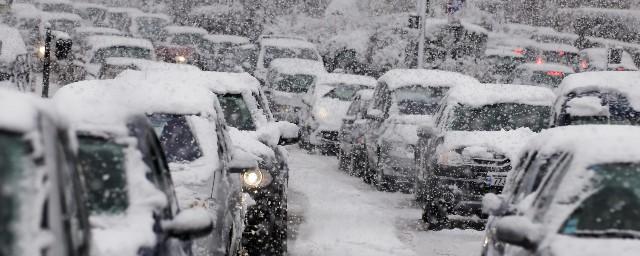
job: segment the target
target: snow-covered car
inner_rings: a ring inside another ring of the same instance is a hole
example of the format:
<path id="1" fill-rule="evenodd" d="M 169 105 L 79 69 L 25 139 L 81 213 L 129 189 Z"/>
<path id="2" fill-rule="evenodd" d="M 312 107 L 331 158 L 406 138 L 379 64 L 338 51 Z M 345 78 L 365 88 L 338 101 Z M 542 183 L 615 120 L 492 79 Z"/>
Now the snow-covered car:
<path id="1" fill-rule="evenodd" d="M 231 138 L 234 145 L 260 158 L 259 163 L 259 169 L 243 175 L 243 190 L 251 196 L 256 204 L 248 206 L 246 231 L 244 237 L 246 249 L 254 253 L 258 250 L 265 250 L 278 255 L 286 251 L 287 227 L 287 193 L 289 173 L 288 162 L 285 149 L 277 145 L 281 142 L 295 143 L 298 133 L 298 129 L 293 123 L 275 122 L 269 110 L 267 100 L 261 91 L 259 82 L 253 77 L 246 73 L 201 72 L 125 72 L 116 79 L 137 80 L 147 78 L 151 78 L 154 83 L 167 83 L 182 84 L 188 88 L 203 87 L 216 94 L 222 107 L 227 124 L 235 128 L 230 129 Z"/>
<path id="2" fill-rule="evenodd" d="M 308 113 L 304 115 L 307 118 L 300 123 L 301 129 L 300 147 L 310 150 L 317 148 L 324 154 L 339 154 L 339 134 L 341 125 L 353 98 L 358 91 L 365 89 L 374 89 L 377 83 L 376 79 L 372 77 L 355 75 L 331 73 L 320 76 L 316 84 L 303 98 L 303 102 L 308 105 Z"/>
<path id="3" fill-rule="evenodd" d="M 113 80 L 102 81 L 94 80 L 75 83 L 64 87 L 58 91 L 54 98 L 58 109 L 62 110 L 75 126 L 79 143 L 78 160 L 85 176 L 96 255 L 187 255 L 191 253 L 191 240 L 209 235 L 212 230 L 218 231 L 234 220 L 230 212 L 243 211 L 235 205 L 241 199 L 232 197 L 240 190 L 233 181 L 239 179 L 239 174 L 229 163 L 232 159 L 221 150 L 216 154 L 218 147 L 230 152 L 225 143 L 218 141 L 213 130 L 217 122 L 205 112 L 174 121 L 166 121 L 164 129 L 176 129 L 166 142 L 156 137 L 155 128 L 144 114 L 153 113 L 153 106 L 164 107 L 163 112 L 171 113 L 169 107 L 183 108 L 185 114 L 204 109 L 211 112 L 211 98 L 194 90 L 180 90 L 180 86 L 173 87 Z M 230 228 L 212 235 L 213 239 L 207 243 L 213 250 L 226 249 Z M 204 130 L 194 134 L 183 126 L 189 122 Z M 193 186 L 174 189 L 173 177 L 179 185 L 188 184 Z M 199 159 L 203 160 L 199 164 L 189 165 Z M 179 205 L 192 208 L 180 210 Z M 203 167 L 199 169 L 188 169 L 195 166 Z M 213 175 L 218 172 L 226 175 Z M 233 207 L 227 202 L 234 202 Z M 194 110 L 193 106 L 201 106 Z M 197 135 L 205 135 L 204 139 Z M 213 151 L 213 155 L 205 155 Z M 170 168 L 177 172 L 171 173 Z"/>
<path id="4" fill-rule="evenodd" d="M 526 59 L 522 51 L 513 50 L 513 49 L 504 47 L 506 48 L 487 49 L 485 52 L 485 57 L 484 61 L 486 70 L 480 80 L 484 83 L 507 83 L 512 74 L 519 65 L 524 63 Z"/>
<path id="5" fill-rule="evenodd" d="M 286 121 L 298 124 L 305 119 L 303 114 L 308 113 L 308 107 L 302 100 L 305 95 L 312 90 L 320 76 L 327 74 L 322 63 L 314 60 L 283 58 L 270 61 L 269 69 L 266 81 L 266 86 L 265 91 L 270 101 L 273 114 L 277 120 Z"/>
<path id="6" fill-rule="evenodd" d="M 514 84 L 519 84 L 541 86 L 551 88 L 556 88 L 566 76 L 567 76 L 576 72 L 570 67 L 562 64 L 542 63 L 526 63 L 518 66 L 512 74 L 512 76 L 507 80 Z"/>
<path id="7" fill-rule="evenodd" d="M 132 36 L 147 39 L 153 42 L 159 42 L 163 40 L 167 37 L 167 32 L 163 29 L 171 23 L 171 19 L 168 15 L 159 13 L 137 13 L 132 15 L 132 22 L 128 30 L 128 31 Z"/>
<path id="8" fill-rule="evenodd" d="M 2 25 L 0 25 L 0 87 L 7 87 L 25 91 L 28 89 L 30 65 L 29 61 L 30 55 L 29 55 L 25 44 L 18 30 L 14 28 Z"/>
<path id="9" fill-rule="evenodd" d="M 497 240 L 507 245 L 504 249 L 504 255 L 634 255 L 639 248 L 636 221 L 640 207 L 637 182 L 640 178 L 640 153 L 637 146 L 640 141 L 640 131 L 637 127 L 619 126 L 585 127 L 577 140 L 575 134 L 565 136 L 569 133 L 578 133 L 576 128 L 563 127 L 568 133 L 545 133 L 541 135 L 554 136 L 543 147 L 559 153 L 561 157 L 542 180 L 537 192 L 531 194 L 523 199 L 517 209 L 516 215 L 503 217 L 495 223 L 494 236 Z M 565 137 L 574 138 L 566 141 Z"/>
<path id="10" fill-rule="evenodd" d="M 143 59 L 129 58 L 122 58 L 117 57 L 113 58 L 107 58 L 101 67 L 97 79 L 112 79 L 117 77 L 121 73 L 126 70 L 149 71 L 184 71 L 195 72 L 200 70 L 198 67 L 186 64 L 176 64 Z"/>
<path id="11" fill-rule="evenodd" d="M 637 71 L 639 70 L 630 54 L 628 52 L 621 49 L 603 48 L 588 48 L 590 49 L 585 49 L 579 52 L 579 56 L 580 60 L 579 65 L 579 72 L 596 71 Z M 610 50 L 618 50 L 617 54 L 611 54 Z"/>
<path id="12" fill-rule="evenodd" d="M 43 251 L 52 256 L 66 256 L 70 255 L 89 256 L 91 248 L 91 235 L 81 174 L 76 168 L 74 153 L 76 141 L 71 137 L 67 126 L 52 109 L 50 104 L 45 103 L 32 96 L 0 89 L 0 160 L 0 214 L 0 255 L 14 255 L 18 256 L 41 255 Z"/>
<path id="13" fill-rule="evenodd" d="M 530 137 L 548 126 L 551 109 L 555 96 L 550 89 L 538 86 L 485 84 L 481 86 L 469 86 L 453 88 L 444 100 L 438 112 L 435 128 L 431 126 L 421 127 L 419 135 L 417 163 L 419 171 L 415 190 L 417 201 L 424 203 L 423 221 L 429 224 L 430 229 L 439 229 L 446 228 L 455 221 L 473 225 L 483 217 L 479 206 L 483 195 L 490 192 L 500 193 L 506 181 L 507 176 L 522 149 Z"/>
<path id="14" fill-rule="evenodd" d="M 351 175 L 361 177 L 364 170 L 366 158 L 366 149 L 364 143 L 364 133 L 366 129 L 366 124 L 365 113 L 373 98 L 373 90 L 364 89 L 357 92 L 352 101 L 343 119 L 339 134 L 339 146 L 340 148 L 338 156 L 339 166 L 340 169 L 347 172 Z"/>
<path id="15" fill-rule="evenodd" d="M 66 33 L 70 35 L 74 33 L 76 28 L 81 26 L 82 19 L 79 15 L 71 13 L 66 13 L 58 12 L 60 13 L 48 12 L 41 12 L 40 19 L 40 36 L 44 42 L 45 24 L 51 24 L 51 30 L 60 31 Z"/>
<path id="16" fill-rule="evenodd" d="M 36 0 L 32 2 L 37 8 L 45 12 L 52 12 L 69 13 L 73 13 L 73 7 L 72 3 L 68 0 Z"/>
<path id="17" fill-rule="evenodd" d="M 258 48 L 257 58 L 253 61 L 256 61 L 253 75 L 259 80 L 264 83 L 268 78 L 268 73 L 273 61 L 277 59 L 290 58 L 306 60 L 320 62 L 322 65 L 322 58 L 315 45 L 303 39 L 299 38 L 276 36 L 269 36 L 265 35 L 260 37 L 257 48 Z"/>
<path id="18" fill-rule="evenodd" d="M 558 96 L 554 105 L 552 117 L 551 126 L 559 126 L 589 124 L 611 124 L 640 125 L 640 73 L 631 71 L 622 72 L 612 71 L 601 71 L 597 72 L 588 72 L 580 73 L 569 76 L 562 81 L 556 92 Z"/>
<path id="19" fill-rule="evenodd" d="M 145 39 L 116 36 L 92 36 L 87 38 L 86 39 L 86 47 L 82 49 L 83 55 L 82 59 L 89 77 L 97 78 L 101 67 L 108 58 L 118 57 L 151 60 L 155 60 L 155 51 L 151 42 Z"/>
<path id="20" fill-rule="evenodd" d="M 133 17 L 144 13 L 140 10 L 135 8 L 109 7 L 107 10 L 104 21 L 102 25 L 112 28 L 117 29 L 126 33 L 130 33 L 129 29 L 133 23 Z"/>
<path id="21" fill-rule="evenodd" d="M 240 46 L 245 45 L 249 43 L 249 39 L 245 37 L 230 35 L 216 34 L 214 35 L 205 35 L 203 38 L 204 40 L 199 48 L 200 54 L 200 58 L 199 63 L 204 71 L 236 72 L 242 69 L 242 64 L 236 55 Z"/>
<path id="22" fill-rule="evenodd" d="M 125 33 L 116 29 L 104 27 L 98 27 L 83 26 L 76 28 L 75 32 L 70 36 L 72 36 L 73 44 L 74 49 L 82 49 L 87 47 L 87 38 L 94 36 L 126 36 Z"/>
<path id="23" fill-rule="evenodd" d="M 106 15 L 107 11 L 107 7 L 99 4 L 91 3 L 77 2 L 73 2 L 73 12 L 81 17 L 85 21 L 90 25 L 95 26 L 99 26 L 103 25 Z"/>
<path id="24" fill-rule="evenodd" d="M 451 88 L 464 85 L 476 85 L 480 83 L 475 79 L 462 74 L 452 72 L 435 70 L 423 70 L 395 69 L 388 72 L 378 79 L 378 84 L 375 90 L 372 103 L 367 110 L 366 116 L 368 128 L 365 133 L 365 142 L 367 153 L 366 161 L 368 165 L 363 176 L 366 182 L 373 182 L 378 189 L 385 190 L 394 190 L 401 189 L 406 191 L 412 187 L 417 173 L 414 158 L 415 147 L 418 140 L 417 129 L 418 125 L 426 125 L 432 123 L 440 102 Z"/>
<path id="25" fill-rule="evenodd" d="M 524 48 L 524 53 L 527 62 L 534 63 L 550 63 L 561 64 L 572 68 L 577 69 L 579 61 L 579 49 L 571 45 L 552 43 L 535 43 L 537 44 L 530 45 Z"/>
<path id="26" fill-rule="evenodd" d="M 204 43 L 204 36 L 208 34 L 203 28 L 187 26 L 168 26 L 163 29 L 166 31 L 167 35 L 164 41 L 156 44 L 156 51 L 160 60 L 172 63 L 185 64 L 183 63 L 194 64 L 199 60 L 198 48 Z"/>
<path id="27" fill-rule="evenodd" d="M 38 31 L 40 15 L 41 11 L 31 4 L 23 3 L 13 3 L 10 9 L 4 16 L 4 23 L 19 30 L 22 36 L 23 41 L 30 47 L 34 47 L 38 39 L 39 35 L 39 29 Z"/>

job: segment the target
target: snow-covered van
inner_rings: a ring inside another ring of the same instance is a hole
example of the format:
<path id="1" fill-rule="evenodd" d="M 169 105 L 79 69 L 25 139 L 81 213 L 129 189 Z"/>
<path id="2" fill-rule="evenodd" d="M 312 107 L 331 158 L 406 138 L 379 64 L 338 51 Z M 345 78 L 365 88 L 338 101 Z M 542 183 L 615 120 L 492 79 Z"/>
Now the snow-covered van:
<path id="1" fill-rule="evenodd" d="M 492 240 L 486 241 L 491 245 L 498 245 L 499 250 L 488 250 L 487 255 L 556 255 L 560 256 L 577 255 L 593 256 L 598 255 L 635 255 L 639 249 L 637 217 L 640 210 L 639 194 L 640 180 L 640 152 L 637 147 L 640 142 L 640 129 L 636 127 L 622 126 L 576 126 L 555 128 L 544 132 L 530 144 L 542 157 L 532 156 L 534 162 L 543 163 L 535 176 L 525 174 L 520 181 L 527 191 L 523 195 L 515 194 L 519 200 L 513 203 L 494 197 L 493 204 L 495 210 L 502 207 L 514 209 L 504 213 L 500 219 L 492 223 Z M 535 190 L 528 189 L 531 183 L 538 186 Z"/>
<path id="2" fill-rule="evenodd" d="M 303 98 L 303 102 L 309 106 L 308 111 L 301 123 L 301 147 L 309 149 L 317 148 L 324 154 L 338 154 L 339 148 L 339 132 L 344 118 L 353 98 L 358 91 L 365 89 L 374 89 L 378 82 L 372 77 L 355 75 L 331 73 L 320 76 L 314 88 L 307 93 Z"/>
<path id="3" fill-rule="evenodd" d="M 364 174 L 365 181 L 373 182 L 379 190 L 409 190 L 414 184 L 417 173 L 415 162 L 415 149 L 418 138 L 417 130 L 418 126 L 432 124 L 434 115 L 441 101 L 451 88 L 467 85 L 472 86 L 480 84 L 476 79 L 459 73 L 436 70 L 402 69 L 395 69 L 388 72 L 378 79 L 378 84 L 375 90 L 372 103 L 367 110 L 366 116 L 368 128 L 365 133 L 365 143 L 367 151 L 367 167 Z"/>
<path id="4" fill-rule="evenodd" d="M 303 114 L 308 112 L 308 106 L 302 101 L 303 96 L 312 91 L 319 77 L 327 73 L 322 63 L 314 60 L 299 59 L 293 58 L 271 60 L 266 81 L 266 87 L 265 91 L 270 101 L 273 114 L 277 120 L 287 121 L 298 124 L 304 119 Z"/>
<path id="5" fill-rule="evenodd" d="M 55 112 L 50 104 L 26 94 L 0 89 L 0 160 L 0 215 L 0 255 L 22 256 L 41 255 L 43 251 L 52 256 L 66 256 L 70 255 L 89 256 L 91 248 L 91 232 L 89 228 L 88 210 L 85 206 L 85 194 L 81 175 L 74 162 L 75 139 L 70 136 L 69 127 Z"/>
<path id="6" fill-rule="evenodd" d="M 529 138 L 547 127 L 551 109 L 555 96 L 551 90 L 543 87 L 507 84 L 505 85 L 485 84 L 480 86 L 467 86 L 453 88 L 444 100 L 436 117 L 436 127 L 424 127 L 420 129 L 418 147 L 418 168 L 416 196 L 419 201 L 424 203 L 423 220 L 428 223 L 430 229 L 439 229 L 446 228 L 455 221 L 472 224 L 482 218 L 480 203 L 483 195 L 490 192 L 500 193 L 505 184 L 507 175 Z"/>
<path id="7" fill-rule="evenodd" d="M 315 45 L 305 40 L 300 38 L 269 35 L 261 36 L 258 42 L 258 52 L 256 60 L 257 62 L 254 67 L 254 71 L 253 75 L 259 80 L 264 83 L 267 79 L 267 75 L 271 66 L 273 60 L 284 58 L 290 58 L 306 60 L 319 62 L 322 64 L 322 58 Z"/>
<path id="8" fill-rule="evenodd" d="M 616 71 L 601 71 L 599 72 L 589 72 L 574 74 L 564 79 L 556 91 L 558 97 L 554 104 L 551 122 L 551 126 L 559 126 L 589 124 L 611 124 L 640 125 L 640 73 L 633 71 L 620 72 Z"/>
<path id="9" fill-rule="evenodd" d="M 200 244 L 210 251 L 226 252 L 229 244 L 237 245 L 239 240 L 230 237 L 241 237 L 243 207 L 238 183 L 241 170 L 255 166 L 251 164 L 237 168 L 232 163 L 232 150 L 220 127 L 225 127 L 214 111 L 215 102 L 208 91 L 176 85 L 149 84 L 142 81 L 94 80 L 71 84 L 58 91 L 54 98 L 57 104 L 77 126 L 79 143 L 79 161 L 85 172 L 92 213 L 92 226 L 97 255 L 164 255 L 177 252 L 191 254 L 191 240 L 200 237 L 207 237 Z"/>
<path id="10" fill-rule="evenodd" d="M 89 76 L 92 77 L 97 78 L 101 67 L 108 58 L 118 57 L 142 59 L 149 60 L 155 60 L 156 57 L 154 48 L 151 42 L 145 39 L 116 36 L 91 36 L 86 39 L 86 47 L 82 51 L 83 55 L 82 60 L 84 61 L 86 70 Z"/>

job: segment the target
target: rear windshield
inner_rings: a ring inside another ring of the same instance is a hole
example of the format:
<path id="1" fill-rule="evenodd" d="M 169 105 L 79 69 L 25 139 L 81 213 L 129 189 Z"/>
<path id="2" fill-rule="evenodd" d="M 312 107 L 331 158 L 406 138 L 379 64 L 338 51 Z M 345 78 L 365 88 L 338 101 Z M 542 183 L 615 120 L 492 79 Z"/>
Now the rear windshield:
<path id="1" fill-rule="evenodd" d="M 449 129 L 456 131 L 491 131 L 512 130 L 525 127 L 537 132 L 547 127 L 549 120 L 551 110 L 549 106 L 537 106 L 513 103 L 503 103 L 499 104 L 488 105 L 477 108 L 461 105 L 456 107 L 454 111 L 454 116 L 449 125 Z"/>
<path id="2" fill-rule="evenodd" d="M 16 231 L 11 227 L 20 216 L 18 211 L 21 202 L 18 197 L 17 188 L 18 181 L 25 168 L 24 167 L 25 155 L 27 151 L 26 143 L 21 138 L 19 134 L 0 132 L 0 231 L 0 255 L 14 255 L 13 251 L 16 238 Z"/>
<path id="3" fill-rule="evenodd" d="M 433 115 L 437 110 L 440 102 L 444 96 L 445 96 L 449 89 L 448 87 L 426 87 L 416 86 L 414 87 L 407 87 L 398 89 L 393 92 L 395 102 L 397 103 L 398 109 L 400 114 L 409 115 Z"/>
<path id="4" fill-rule="evenodd" d="M 148 116 L 157 134 L 159 135 L 161 144 L 169 162 L 177 163 L 182 162 L 191 162 L 198 159 L 203 156 L 203 154 L 194 132 L 188 123 L 185 115 L 163 114 L 153 114 Z"/>
<path id="5" fill-rule="evenodd" d="M 276 59 L 281 58 L 292 58 L 312 60 L 319 61 L 318 55 L 315 49 L 307 48 L 289 48 L 272 46 L 268 46 L 265 48 L 264 59 L 264 67 L 266 68 L 270 67 L 271 62 Z"/>
<path id="6" fill-rule="evenodd" d="M 241 94 L 226 94 L 222 95 L 219 95 L 218 98 L 221 106 L 224 112 L 226 122 L 229 126 L 234 127 L 240 130 L 247 130 L 251 131 L 256 130 L 256 127 L 250 110 L 246 102 Z"/>
<path id="7" fill-rule="evenodd" d="M 85 136 L 79 136 L 78 164 L 83 171 L 85 178 L 85 186 L 87 189 L 87 204 L 90 211 L 95 214 L 113 214 L 125 212 L 129 204 L 127 176 L 126 173 L 126 162 L 124 146 L 108 140 L 100 138 Z"/>
<path id="8" fill-rule="evenodd" d="M 330 91 L 323 96 L 324 97 L 330 98 L 337 99 L 341 101 L 351 101 L 357 92 L 367 87 L 360 85 L 347 85 L 341 84 L 339 85 L 331 85 L 336 87 Z"/>
<path id="9" fill-rule="evenodd" d="M 139 17 L 134 21 L 137 23 L 138 33 L 144 38 L 149 39 L 153 41 L 161 41 L 163 40 L 168 36 L 164 28 L 167 24 L 165 20 L 160 18 L 146 17 Z"/>
<path id="10" fill-rule="evenodd" d="M 106 48 L 98 49 L 90 63 L 102 63 L 108 58 L 116 57 L 129 58 L 142 59 L 146 59 L 150 60 L 152 58 L 150 49 L 136 47 L 116 46 Z"/>
<path id="11" fill-rule="evenodd" d="M 306 93 L 313 84 L 316 78 L 312 75 L 305 75 L 301 74 L 295 75 L 289 75 L 281 74 L 280 79 L 275 82 L 275 89 L 279 91 L 293 93 Z"/>
<path id="12" fill-rule="evenodd" d="M 562 81 L 566 75 L 565 73 L 557 71 L 535 71 L 531 73 L 527 71 L 522 71 L 514 82 L 517 83 L 529 85 L 542 86 L 550 88 L 556 88 Z"/>

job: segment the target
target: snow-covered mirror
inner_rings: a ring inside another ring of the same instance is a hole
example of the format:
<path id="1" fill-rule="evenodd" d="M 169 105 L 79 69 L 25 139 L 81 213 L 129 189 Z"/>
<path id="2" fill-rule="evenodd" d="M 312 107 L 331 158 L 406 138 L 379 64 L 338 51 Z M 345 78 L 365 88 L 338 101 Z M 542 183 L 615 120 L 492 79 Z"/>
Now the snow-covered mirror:
<path id="1" fill-rule="evenodd" d="M 213 230 L 213 220 L 207 211 L 203 208 L 193 208 L 180 211 L 172 220 L 162 221 L 161 225 L 163 230 L 172 237 L 183 239 L 191 239 L 206 236 Z"/>

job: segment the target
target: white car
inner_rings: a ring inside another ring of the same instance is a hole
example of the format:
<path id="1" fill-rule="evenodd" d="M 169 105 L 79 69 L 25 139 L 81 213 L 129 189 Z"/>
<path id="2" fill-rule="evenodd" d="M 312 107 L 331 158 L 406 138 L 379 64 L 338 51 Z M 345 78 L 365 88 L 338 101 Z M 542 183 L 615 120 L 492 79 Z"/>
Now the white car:
<path id="1" fill-rule="evenodd" d="M 254 76 L 263 83 L 267 80 L 267 74 L 273 60 L 284 58 L 291 58 L 322 62 L 322 58 L 315 45 L 301 38 L 282 36 L 265 35 L 260 37 L 258 44 L 257 62 L 255 65 Z"/>
<path id="2" fill-rule="evenodd" d="M 579 255 L 591 256 L 600 255 L 635 255 L 640 248 L 637 222 L 640 210 L 639 194 L 640 180 L 640 152 L 638 148 L 640 128 L 628 126 L 583 126 L 581 127 L 562 127 L 543 132 L 536 141 L 544 143 L 532 144 L 542 154 L 555 157 L 543 174 L 534 179 L 535 183 L 539 182 L 539 187 L 527 195 L 522 195 L 521 200 L 514 205 L 509 206 L 509 201 L 504 201 L 513 211 L 495 222 L 489 231 L 500 246 L 488 251 L 487 255 L 548 255 L 552 256 Z M 514 185 L 527 185 L 533 183 L 530 178 Z M 498 209 L 501 201 L 496 201 L 493 205 Z M 495 241 L 485 240 L 488 244 Z"/>
<path id="3" fill-rule="evenodd" d="M 309 113 L 305 114 L 306 119 L 301 124 L 301 146 L 310 149 L 317 147 L 322 153 L 329 154 L 337 154 L 339 150 L 339 132 L 344 118 L 353 98 L 358 91 L 366 89 L 373 90 L 377 84 L 377 80 L 372 77 L 364 76 L 332 73 L 321 76 L 315 86 L 303 97 L 303 101 L 309 106 Z"/>
<path id="4" fill-rule="evenodd" d="M 85 68 L 89 77 L 97 78 L 101 67 L 108 58 L 119 57 L 152 60 L 156 59 L 155 51 L 151 42 L 145 39 L 116 36 L 91 36 L 86 39 L 86 47 L 82 49 Z"/>

